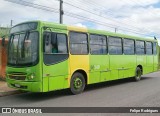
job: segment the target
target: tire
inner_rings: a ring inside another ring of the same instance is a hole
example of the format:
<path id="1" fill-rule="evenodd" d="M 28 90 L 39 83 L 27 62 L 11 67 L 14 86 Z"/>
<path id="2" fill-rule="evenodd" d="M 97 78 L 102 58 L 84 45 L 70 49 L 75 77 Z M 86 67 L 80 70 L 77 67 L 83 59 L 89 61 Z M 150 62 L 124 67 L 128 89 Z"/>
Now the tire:
<path id="1" fill-rule="evenodd" d="M 138 67 L 137 66 L 135 74 L 134 81 L 140 81 L 141 80 L 142 70 Z"/>
<path id="2" fill-rule="evenodd" d="M 76 72 L 78 73 L 74 73 L 72 76 L 70 84 L 70 89 L 71 93 L 75 95 L 78 94 L 82 93 L 85 87 L 85 81 L 84 76 L 80 73 Z"/>

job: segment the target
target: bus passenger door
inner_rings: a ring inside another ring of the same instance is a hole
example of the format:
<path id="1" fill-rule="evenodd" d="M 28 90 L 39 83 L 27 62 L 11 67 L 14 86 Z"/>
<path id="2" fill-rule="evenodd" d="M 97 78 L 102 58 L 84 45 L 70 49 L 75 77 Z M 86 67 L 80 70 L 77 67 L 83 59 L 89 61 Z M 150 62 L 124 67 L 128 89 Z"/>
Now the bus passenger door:
<path id="1" fill-rule="evenodd" d="M 44 47 L 43 52 L 44 50 L 43 57 L 43 91 L 49 91 L 61 89 L 69 87 L 68 86 L 68 80 L 67 80 L 69 72 L 68 59 L 69 56 L 67 46 L 67 35 L 62 33 L 50 32 L 44 32 L 44 41 L 43 45 Z"/>

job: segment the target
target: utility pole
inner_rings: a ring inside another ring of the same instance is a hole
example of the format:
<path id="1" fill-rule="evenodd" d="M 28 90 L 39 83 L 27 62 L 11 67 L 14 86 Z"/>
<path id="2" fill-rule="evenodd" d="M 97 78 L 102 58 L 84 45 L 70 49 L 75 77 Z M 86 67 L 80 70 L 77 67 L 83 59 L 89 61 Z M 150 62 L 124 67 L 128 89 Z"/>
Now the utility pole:
<path id="1" fill-rule="evenodd" d="M 12 19 L 10 25 L 12 28 L 13 24 L 13 20 Z"/>
<path id="2" fill-rule="evenodd" d="M 117 28 L 115 28 L 115 33 L 117 33 Z"/>
<path id="3" fill-rule="evenodd" d="M 63 0 L 60 0 L 60 16 L 59 23 L 62 24 L 63 22 L 63 13 L 64 15 L 63 8 Z"/>

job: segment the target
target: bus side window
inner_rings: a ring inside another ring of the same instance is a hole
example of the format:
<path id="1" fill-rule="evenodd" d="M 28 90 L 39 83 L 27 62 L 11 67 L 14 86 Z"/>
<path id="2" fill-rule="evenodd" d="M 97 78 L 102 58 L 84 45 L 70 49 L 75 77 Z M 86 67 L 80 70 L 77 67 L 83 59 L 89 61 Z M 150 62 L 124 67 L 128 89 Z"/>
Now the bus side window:
<path id="1" fill-rule="evenodd" d="M 67 44 L 67 36 L 64 34 L 57 34 L 57 49 L 58 47 L 57 52 L 60 53 L 64 54 L 68 53 Z"/>
<path id="2" fill-rule="evenodd" d="M 102 54 L 107 54 L 107 48 L 106 41 L 106 37 L 102 35 L 90 34 L 90 48 L 91 54 L 95 54 L 93 55 L 98 54 L 104 55 Z"/>
<path id="3" fill-rule="evenodd" d="M 70 50 L 71 54 L 76 55 L 84 55 L 88 54 L 88 37 L 87 33 L 75 32 L 70 32 Z"/>
<path id="4" fill-rule="evenodd" d="M 109 53 L 110 54 L 115 55 L 120 54 L 118 55 L 122 54 L 122 39 L 119 37 L 109 36 L 108 39 Z"/>
<path id="5" fill-rule="evenodd" d="M 157 48 L 157 43 L 155 41 L 153 44 L 153 54 L 156 55 L 157 53 L 157 49 L 156 46 Z"/>
<path id="6" fill-rule="evenodd" d="M 152 42 L 146 42 L 146 54 L 148 55 L 152 55 L 153 53 L 153 46 Z"/>
<path id="7" fill-rule="evenodd" d="M 140 40 L 137 40 L 136 43 L 136 54 L 140 55 L 144 55 L 145 53 L 145 45 L 144 41 Z"/>

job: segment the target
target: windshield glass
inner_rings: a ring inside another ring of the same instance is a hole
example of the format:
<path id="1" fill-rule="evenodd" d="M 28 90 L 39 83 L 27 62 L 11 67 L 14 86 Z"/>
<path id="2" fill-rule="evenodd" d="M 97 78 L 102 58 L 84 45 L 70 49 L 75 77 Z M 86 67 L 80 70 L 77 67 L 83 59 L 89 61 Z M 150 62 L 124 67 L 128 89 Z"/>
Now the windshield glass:
<path id="1" fill-rule="evenodd" d="M 14 33 L 19 32 L 30 30 L 35 30 L 37 27 L 38 23 L 36 22 L 31 22 L 29 23 L 25 23 L 17 25 L 11 28 L 11 29 L 10 33 Z"/>
<path id="2" fill-rule="evenodd" d="M 38 55 L 38 32 L 28 32 L 24 33 L 18 34 L 13 35 L 13 34 L 11 35 L 8 49 L 8 64 L 11 65 L 19 66 L 26 65 L 34 65 L 36 63 Z"/>

